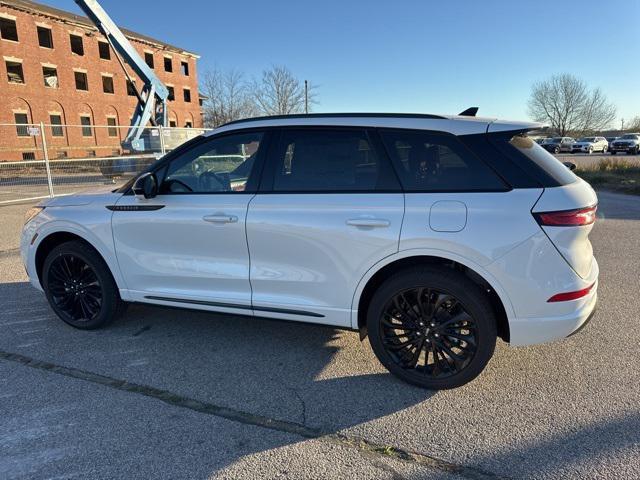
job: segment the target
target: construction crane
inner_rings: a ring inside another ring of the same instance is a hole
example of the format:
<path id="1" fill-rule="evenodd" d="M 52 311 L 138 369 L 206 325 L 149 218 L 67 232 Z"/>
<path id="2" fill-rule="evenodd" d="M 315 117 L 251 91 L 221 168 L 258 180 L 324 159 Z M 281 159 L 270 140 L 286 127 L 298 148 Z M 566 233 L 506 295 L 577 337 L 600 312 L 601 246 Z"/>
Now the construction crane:
<path id="1" fill-rule="evenodd" d="M 135 110 L 128 133 L 123 143 L 124 148 L 140 151 L 148 150 L 149 135 L 142 135 L 149 122 L 154 126 L 167 126 L 167 102 L 169 95 L 169 90 L 146 63 L 132 45 L 123 33 L 96 0 L 74 0 L 97 28 L 106 38 L 125 73 L 138 99 L 138 104 Z M 143 82 L 141 92 L 137 89 L 134 82 L 126 68 L 125 61 Z"/>

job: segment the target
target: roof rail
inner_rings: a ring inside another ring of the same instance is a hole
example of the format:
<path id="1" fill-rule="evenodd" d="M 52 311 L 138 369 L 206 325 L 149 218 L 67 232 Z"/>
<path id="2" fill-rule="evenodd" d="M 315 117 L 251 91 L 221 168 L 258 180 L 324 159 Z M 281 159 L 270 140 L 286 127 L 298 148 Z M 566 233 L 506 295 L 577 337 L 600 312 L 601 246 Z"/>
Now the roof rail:
<path id="1" fill-rule="evenodd" d="M 446 117 L 439 115 L 428 114 L 400 113 L 314 113 L 310 114 L 298 114 L 280 115 L 255 117 L 237 120 L 226 123 L 220 127 L 230 125 L 241 123 L 264 120 L 301 119 L 308 118 L 379 118 L 409 118 L 432 119 L 446 119 Z"/>

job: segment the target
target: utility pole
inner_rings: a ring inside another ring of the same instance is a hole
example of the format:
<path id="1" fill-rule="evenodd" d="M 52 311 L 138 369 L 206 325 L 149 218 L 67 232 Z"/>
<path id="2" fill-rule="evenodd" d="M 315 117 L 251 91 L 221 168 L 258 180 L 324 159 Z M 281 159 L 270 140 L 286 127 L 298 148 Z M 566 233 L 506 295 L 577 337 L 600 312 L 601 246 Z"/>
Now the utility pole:
<path id="1" fill-rule="evenodd" d="M 305 91 L 305 114 L 308 114 L 308 81 L 306 80 L 304 81 Z"/>
<path id="2" fill-rule="evenodd" d="M 621 118 L 621 132 L 624 133 L 624 118 Z"/>

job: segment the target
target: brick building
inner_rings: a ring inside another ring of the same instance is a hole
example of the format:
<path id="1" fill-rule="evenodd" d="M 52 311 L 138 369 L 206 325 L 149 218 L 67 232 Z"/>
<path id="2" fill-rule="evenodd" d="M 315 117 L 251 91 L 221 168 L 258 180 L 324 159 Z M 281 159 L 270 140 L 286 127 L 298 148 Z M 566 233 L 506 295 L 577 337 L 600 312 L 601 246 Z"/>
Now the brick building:
<path id="1" fill-rule="evenodd" d="M 110 154 L 115 153 L 126 133 L 126 128 L 91 128 L 96 125 L 129 125 L 137 100 L 128 83 L 127 78 L 114 52 L 104 38 L 87 18 L 27 0 L 0 0 L 0 123 L 43 123 L 52 125 L 46 128 L 47 140 L 58 158 Z M 168 116 L 170 126 L 185 127 L 201 127 L 202 119 L 198 93 L 197 64 L 198 55 L 141 34 L 122 29 L 129 40 L 169 89 Z M 30 136 L 26 127 L 2 127 L 0 134 L 0 160 L 17 160 L 38 157 L 38 138 Z M 57 124 L 78 126 L 68 128 L 56 127 Z M 140 79 L 135 79 L 136 85 L 141 86 Z M 137 78 L 128 66 L 132 78 Z"/>

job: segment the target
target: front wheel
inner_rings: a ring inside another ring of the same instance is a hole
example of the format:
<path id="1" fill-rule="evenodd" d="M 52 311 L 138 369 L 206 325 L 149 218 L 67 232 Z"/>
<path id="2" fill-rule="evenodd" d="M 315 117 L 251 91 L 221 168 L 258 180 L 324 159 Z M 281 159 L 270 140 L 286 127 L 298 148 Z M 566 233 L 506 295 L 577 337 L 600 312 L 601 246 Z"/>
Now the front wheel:
<path id="1" fill-rule="evenodd" d="M 367 322 L 370 343 L 374 352 L 383 365 L 392 373 L 403 380 L 423 388 L 434 389 L 447 389 L 462 386 L 477 377 L 485 367 L 493 354 L 497 337 L 495 315 L 484 291 L 462 273 L 445 268 L 425 266 L 399 272 L 385 281 L 374 295 L 368 309 Z"/>
<path id="2" fill-rule="evenodd" d="M 603 154 L 607 153 L 608 147 L 609 146 L 604 146 L 602 152 Z"/>
<path id="3" fill-rule="evenodd" d="M 117 286 L 108 267 L 100 255 L 91 247 L 81 241 L 70 241 L 55 247 L 46 257 L 43 267 L 43 287 L 50 305 L 59 318 L 74 327 L 81 329 L 95 329 L 108 324 L 122 313 L 126 305 L 120 298 Z"/>
<path id="4" fill-rule="evenodd" d="M 613 150 L 609 153 L 612 155 L 616 155 L 617 152 L 614 150 Z"/>

